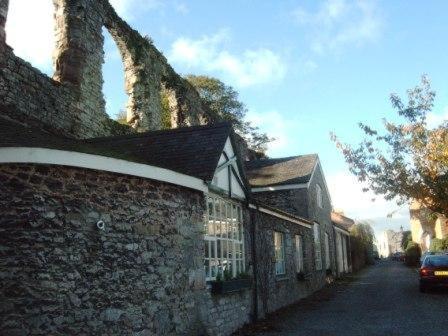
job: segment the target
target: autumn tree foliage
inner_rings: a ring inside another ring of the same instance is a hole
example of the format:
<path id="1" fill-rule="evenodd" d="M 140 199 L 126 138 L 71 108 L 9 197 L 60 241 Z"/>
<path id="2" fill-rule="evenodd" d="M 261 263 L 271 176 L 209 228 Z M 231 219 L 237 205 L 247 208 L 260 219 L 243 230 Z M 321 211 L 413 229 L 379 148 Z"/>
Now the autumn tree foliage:
<path id="1" fill-rule="evenodd" d="M 265 153 L 268 143 L 273 140 L 267 134 L 262 132 L 255 126 L 245 119 L 247 112 L 247 108 L 240 100 L 237 91 L 232 87 L 213 77 L 205 76 L 187 75 L 186 78 L 197 90 L 203 102 L 208 108 L 213 115 L 211 122 L 218 121 L 228 121 L 232 123 L 237 133 L 244 138 L 250 148 L 258 152 Z"/>
<path id="2" fill-rule="evenodd" d="M 340 150 L 349 166 L 350 171 L 363 183 L 367 186 L 364 191 L 371 190 L 377 194 L 382 194 L 388 200 L 396 199 L 401 204 L 413 199 L 418 200 L 422 205 L 435 213 L 448 216 L 448 121 L 434 127 L 429 126 L 427 118 L 434 105 L 435 93 L 431 88 L 429 78 L 422 76 L 421 83 L 414 88 L 407 91 L 407 99 L 406 103 L 396 93 L 389 96 L 392 106 L 401 118 L 401 122 L 395 123 L 384 120 L 384 130 L 381 132 L 362 123 L 358 124 L 366 136 L 357 146 L 343 143 L 332 133 L 332 139 Z"/>

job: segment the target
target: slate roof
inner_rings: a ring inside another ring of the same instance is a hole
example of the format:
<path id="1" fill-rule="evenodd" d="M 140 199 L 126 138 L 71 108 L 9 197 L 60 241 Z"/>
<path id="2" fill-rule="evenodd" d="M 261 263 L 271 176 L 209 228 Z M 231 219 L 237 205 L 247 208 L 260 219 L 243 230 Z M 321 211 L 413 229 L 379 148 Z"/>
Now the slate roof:
<path id="1" fill-rule="evenodd" d="M 264 159 L 245 162 L 248 181 L 252 187 L 262 187 L 295 184 L 307 183 L 310 179 L 315 166 L 318 160 L 317 154 L 308 154 L 310 155 L 305 155 L 273 159 Z"/>
<path id="2" fill-rule="evenodd" d="M 355 224 L 354 220 L 350 218 L 345 216 L 340 213 L 332 211 L 331 214 L 331 219 L 334 225 L 338 226 L 339 227 L 344 230 L 349 231 L 351 227 Z"/>
<path id="3" fill-rule="evenodd" d="M 137 157 L 145 163 L 179 172 L 188 175 L 200 178 L 206 181 L 211 181 L 227 139 L 232 134 L 232 127 L 230 123 L 224 122 L 210 125 L 187 127 L 168 130 L 156 131 L 142 133 L 130 135 L 90 139 L 85 142 L 94 145 L 99 145 L 103 148 L 121 152 L 132 157 Z"/>
<path id="4" fill-rule="evenodd" d="M 15 122 L 0 118 L 0 147 L 36 147 L 72 151 L 99 155 L 147 164 L 171 170 L 208 181 L 212 179 L 227 138 L 232 134 L 232 127 L 230 123 L 219 123 L 211 125 L 188 127 L 168 130 L 148 132 L 129 135 L 117 136 L 79 140 L 51 134 L 36 128 L 29 128 Z"/>

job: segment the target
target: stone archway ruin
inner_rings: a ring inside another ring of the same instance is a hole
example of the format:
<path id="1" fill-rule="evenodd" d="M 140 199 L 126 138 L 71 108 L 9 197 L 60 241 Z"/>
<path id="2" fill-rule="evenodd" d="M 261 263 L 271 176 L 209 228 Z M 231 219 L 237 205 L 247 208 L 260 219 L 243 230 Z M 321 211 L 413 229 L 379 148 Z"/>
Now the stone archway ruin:
<path id="1" fill-rule="evenodd" d="M 127 112 L 127 119 L 130 126 L 137 131 L 157 130 L 162 128 L 161 107 L 160 94 L 162 90 L 168 97 L 171 123 L 171 127 L 203 124 L 211 120 L 210 114 L 202 104 L 197 91 L 184 79 L 175 72 L 160 51 L 154 46 L 149 38 L 141 35 L 121 19 L 107 0 L 54 0 L 55 36 L 55 49 L 53 58 L 54 74 L 51 80 L 14 55 L 11 48 L 5 43 L 5 27 L 9 0 L 0 0 L 0 63 L 6 66 L 15 62 L 20 63 L 21 67 L 26 65 L 38 78 L 39 85 L 43 91 L 39 96 L 33 89 L 29 92 L 25 89 L 36 107 L 30 110 L 12 102 L 8 105 L 8 112 L 16 116 L 22 115 L 21 119 L 35 119 L 48 125 L 67 135 L 81 138 L 102 135 L 110 135 L 128 132 L 125 127 L 116 125 L 105 113 L 105 102 L 102 91 L 103 82 L 102 67 L 104 60 L 104 38 L 102 34 L 103 26 L 108 30 L 116 44 L 123 60 L 125 75 L 125 90 L 128 95 Z M 5 84 L 6 92 L 0 93 L 0 98 L 15 97 L 21 90 L 21 83 L 25 87 L 30 78 L 10 78 L 14 75 L 8 74 L 0 74 L 0 83 L 9 83 L 12 79 L 19 82 L 19 88 L 14 88 Z"/>

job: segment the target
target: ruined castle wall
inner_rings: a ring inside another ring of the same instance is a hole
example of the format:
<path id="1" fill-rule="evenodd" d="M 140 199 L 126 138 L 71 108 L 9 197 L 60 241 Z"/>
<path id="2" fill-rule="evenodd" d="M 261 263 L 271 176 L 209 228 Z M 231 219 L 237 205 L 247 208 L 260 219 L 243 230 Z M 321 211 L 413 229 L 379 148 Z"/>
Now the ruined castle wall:
<path id="1" fill-rule="evenodd" d="M 201 193 L 184 188 L 140 178 L 91 170 L 59 166 L 14 164 L 2 164 L 0 168 L 0 236 L 1 251 L 0 258 L 0 329 L 4 335 L 94 334 L 99 335 L 145 335 L 200 334 L 203 327 L 199 322 L 195 304 L 198 295 L 204 293 L 202 232 L 203 228 L 204 199 Z M 97 229 L 97 223 L 101 219 L 105 225 L 105 230 Z"/>
<path id="2" fill-rule="evenodd" d="M 9 0 L 0 0 L 0 50 L 3 43 L 4 44 L 6 38 L 5 31 L 5 27 L 7 16 L 8 8 L 9 4 Z"/>
<path id="3" fill-rule="evenodd" d="M 199 95 L 193 87 L 173 70 L 165 58 L 154 46 L 149 38 L 142 36 L 119 17 L 107 0 L 54 0 L 55 16 L 55 47 L 53 63 L 55 72 L 52 80 L 26 62 L 14 55 L 13 50 L 6 45 L 4 28 L 7 16 L 8 0 L 2 0 L 0 6 L 0 104 L 7 117 L 30 124 L 36 123 L 44 128 L 77 138 L 86 138 L 107 135 L 113 135 L 132 132 L 131 128 L 123 126 L 110 119 L 105 111 L 105 103 L 102 91 L 103 82 L 102 69 L 104 58 L 102 27 L 106 27 L 115 41 L 123 59 L 125 71 L 125 88 L 129 98 L 127 108 L 128 122 L 135 131 L 157 130 L 162 128 L 161 105 L 160 92 L 164 86 L 169 91 L 171 100 L 170 109 L 172 127 L 202 124 L 209 120 L 208 113 L 202 105 Z"/>
<path id="4" fill-rule="evenodd" d="M 80 105 L 76 91 L 71 84 L 62 84 L 45 75 L 20 58 L 16 57 L 11 49 L 6 46 L 0 56 L 0 105 L 2 112 L 2 117 L 7 117 L 25 124 L 36 126 L 69 136 L 79 138 L 86 138 L 111 134 L 122 134 L 131 130 L 111 120 L 105 113 L 93 113 Z"/>

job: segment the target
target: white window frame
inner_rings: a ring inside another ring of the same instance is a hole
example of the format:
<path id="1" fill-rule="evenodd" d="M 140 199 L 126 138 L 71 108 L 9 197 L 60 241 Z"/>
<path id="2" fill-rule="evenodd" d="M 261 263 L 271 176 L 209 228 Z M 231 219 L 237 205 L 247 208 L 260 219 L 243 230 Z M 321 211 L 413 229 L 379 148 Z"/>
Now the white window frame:
<path id="1" fill-rule="evenodd" d="M 281 232 L 275 231 L 273 236 L 274 240 L 275 263 L 275 274 L 278 275 L 285 275 L 286 273 L 285 252 L 285 234 Z"/>
<path id="2" fill-rule="evenodd" d="M 207 281 L 216 280 L 217 275 L 220 274 L 222 279 L 224 276 L 224 271 L 230 271 L 232 277 L 236 277 L 240 273 L 245 271 L 244 231 L 243 226 L 242 208 L 239 203 L 211 194 L 206 196 L 207 209 L 205 218 L 204 247 L 204 268 Z"/>
<path id="3" fill-rule="evenodd" d="M 326 270 L 332 269 L 331 268 L 330 251 L 329 235 L 326 231 L 324 235 L 325 237 L 325 252 Z"/>
<path id="4" fill-rule="evenodd" d="M 319 208 L 323 208 L 323 200 L 322 189 L 320 185 L 318 184 L 316 184 L 316 199 L 317 205 Z"/>
<path id="5" fill-rule="evenodd" d="M 295 235 L 295 252 L 296 272 L 299 273 L 303 273 L 304 271 L 304 259 L 303 250 L 304 252 L 303 245 L 303 239 L 302 235 Z"/>
<path id="6" fill-rule="evenodd" d="M 322 252 L 321 248 L 320 231 L 320 224 L 314 222 L 313 227 L 314 244 L 315 256 L 315 266 L 316 270 L 322 270 Z"/>

